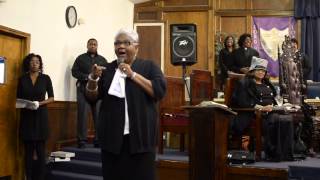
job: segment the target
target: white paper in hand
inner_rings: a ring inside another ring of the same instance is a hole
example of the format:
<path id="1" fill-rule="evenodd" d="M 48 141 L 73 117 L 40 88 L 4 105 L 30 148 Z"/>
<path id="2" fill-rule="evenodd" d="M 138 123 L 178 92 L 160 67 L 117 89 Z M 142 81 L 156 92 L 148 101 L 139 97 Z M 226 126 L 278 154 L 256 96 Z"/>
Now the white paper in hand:
<path id="1" fill-rule="evenodd" d="M 32 106 L 33 104 L 33 102 L 29 100 L 23 99 L 19 99 L 19 97 L 16 101 L 16 108 L 27 108 Z"/>

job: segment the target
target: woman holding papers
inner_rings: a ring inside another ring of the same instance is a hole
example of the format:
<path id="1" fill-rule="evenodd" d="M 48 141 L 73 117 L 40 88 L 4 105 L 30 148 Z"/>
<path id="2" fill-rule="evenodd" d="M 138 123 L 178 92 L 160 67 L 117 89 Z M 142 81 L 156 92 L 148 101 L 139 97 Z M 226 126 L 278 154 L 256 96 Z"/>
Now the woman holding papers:
<path id="1" fill-rule="evenodd" d="M 21 109 L 20 118 L 20 135 L 24 143 L 25 147 L 25 154 L 26 176 L 26 180 L 44 180 L 45 172 L 45 161 L 46 157 L 45 150 L 45 143 L 48 137 L 48 112 L 46 104 L 50 103 L 54 101 L 54 97 L 52 84 L 51 80 L 49 76 L 43 73 L 43 65 L 41 56 L 31 53 L 24 58 L 23 63 L 23 75 L 19 79 L 17 93 L 17 98 L 31 101 L 31 103 L 27 103 L 25 108 Z M 46 100 L 46 93 L 48 97 Z"/>
<path id="2" fill-rule="evenodd" d="M 138 35 L 135 31 L 122 29 L 117 34 L 115 38 L 114 47 L 118 59 L 103 67 L 95 65 L 92 72 L 89 76 L 86 88 L 87 97 L 92 100 L 99 98 L 103 100 L 100 108 L 98 132 L 102 156 L 102 160 L 103 176 L 105 180 L 113 179 L 122 180 L 151 180 L 155 179 L 155 153 L 157 137 L 157 111 L 156 102 L 160 100 L 165 94 L 166 90 L 166 82 L 160 68 L 151 61 L 147 60 L 142 60 L 136 57 L 138 50 Z"/>

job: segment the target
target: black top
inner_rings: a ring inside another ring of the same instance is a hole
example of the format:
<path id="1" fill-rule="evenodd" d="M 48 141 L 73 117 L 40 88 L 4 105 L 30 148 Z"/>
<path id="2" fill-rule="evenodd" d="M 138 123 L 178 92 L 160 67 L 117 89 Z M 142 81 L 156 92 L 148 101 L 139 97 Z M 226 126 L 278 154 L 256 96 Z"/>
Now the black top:
<path id="1" fill-rule="evenodd" d="M 262 84 L 256 84 L 253 78 L 249 77 L 245 77 L 245 78 L 239 81 L 233 93 L 231 103 L 233 107 L 244 108 L 252 108 L 257 104 L 266 106 L 264 105 L 276 104 L 274 100 L 274 96 L 276 95 L 276 92 L 274 87 L 270 82 L 269 80 L 265 79 L 262 82 Z"/>
<path id="2" fill-rule="evenodd" d="M 21 109 L 20 120 L 20 134 L 23 140 L 46 140 L 48 137 L 48 111 L 46 105 L 41 105 L 37 110 Z M 29 73 L 28 73 L 19 78 L 17 92 L 17 98 L 26 99 L 32 101 L 41 101 L 45 100 L 46 92 L 48 95 L 48 97 L 54 97 L 53 89 L 51 80 L 49 76 L 45 74 L 40 73 L 36 80 L 35 84 L 33 86 Z"/>
<path id="3" fill-rule="evenodd" d="M 258 100 L 257 104 L 265 106 L 267 105 L 271 105 L 274 104 L 274 95 L 272 90 L 269 85 L 267 85 L 263 83 L 264 84 L 256 84 L 257 94 Z"/>
<path id="4" fill-rule="evenodd" d="M 92 66 L 95 64 L 102 66 L 105 66 L 107 63 L 106 59 L 102 56 L 97 54 L 93 57 L 91 57 L 90 53 L 87 52 L 78 56 L 75 61 L 72 68 L 72 76 L 76 78 L 78 81 L 76 82 L 81 82 L 82 84 L 86 84 L 86 83 L 88 76 L 92 70 Z"/>
<path id="5" fill-rule="evenodd" d="M 147 60 L 136 59 L 131 66 L 132 70 L 151 81 L 154 93 L 154 98 L 150 96 L 137 84 L 129 78 L 126 78 L 125 85 L 126 98 L 128 106 L 130 136 L 130 149 L 131 153 L 148 152 L 154 152 L 157 139 L 157 123 L 158 116 L 156 102 L 164 96 L 166 91 L 166 81 L 159 67 L 151 61 Z M 106 66 L 106 70 L 104 70 L 99 82 L 99 97 L 102 101 L 99 117 L 98 134 L 102 149 L 114 153 L 119 153 L 122 145 L 125 121 L 125 100 L 126 99 L 107 94 L 117 67 L 118 66 L 116 60 Z"/>
<path id="6" fill-rule="evenodd" d="M 309 57 L 305 54 L 301 53 L 301 60 L 303 61 L 301 61 L 303 72 L 303 79 L 306 81 L 308 79 L 312 68 L 310 62 Z"/>
<path id="7" fill-rule="evenodd" d="M 219 52 L 219 57 L 218 61 L 219 63 L 219 67 L 221 71 L 221 79 L 224 83 L 225 80 L 228 76 L 228 71 L 234 71 L 233 62 L 233 54 L 234 53 L 230 52 L 226 47 Z"/>
<path id="8" fill-rule="evenodd" d="M 274 96 L 276 95 L 275 89 L 268 79 L 264 79 L 262 84 L 257 84 L 252 77 L 245 77 L 244 79 L 240 80 L 238 84 L 237 84 L 233 93 L 231 101 L 232 107 L 243 108 L 253 108 L 257 104 L 265 106 L 266 105 L 275 104 Z M 254 119 L 255 115 L 254 111 L 239 111 L 235 119 L 232 124 L 233 133 L 238 134 L 242 134 L 244 129 L 248 127 L 253 119 Z"/>
<path id="9" fill-rule="evenodd" d="M 234 71 L 237 73 L 243 73 L 239 71 L 241 70 L 239 69 L 246 67 L 250 67 L 252 58 L 254 56 L 259 57 L 259 54 L 256 50 L 252 48 L 247 48 L 241 47 L 237 49 L 236 49 L 233 54 L 233 61 Z"/>

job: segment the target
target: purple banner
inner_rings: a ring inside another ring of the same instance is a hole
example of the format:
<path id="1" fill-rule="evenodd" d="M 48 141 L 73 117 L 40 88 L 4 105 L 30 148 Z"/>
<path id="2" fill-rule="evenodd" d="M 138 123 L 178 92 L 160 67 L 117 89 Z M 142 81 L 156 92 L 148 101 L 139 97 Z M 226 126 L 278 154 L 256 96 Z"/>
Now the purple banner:
<path id="1" fill-rule="evenodd" d="M 284 35 L 288 35 L 291 37 L 295 37 L 295 31 L 294 27 L 296 22 L 293 17 L 253 17 L 253 31 L 252 36 L 253 42 L 253 46 L 259 53 L 260 57 L 268 60 L 268 70 L 269 74 L 273 77 L 278 77 L 279 73 L 278 58 L 277 56 L 278 52 L 278 45 L 281 49 L 281 45 L 284 40 Z"/>

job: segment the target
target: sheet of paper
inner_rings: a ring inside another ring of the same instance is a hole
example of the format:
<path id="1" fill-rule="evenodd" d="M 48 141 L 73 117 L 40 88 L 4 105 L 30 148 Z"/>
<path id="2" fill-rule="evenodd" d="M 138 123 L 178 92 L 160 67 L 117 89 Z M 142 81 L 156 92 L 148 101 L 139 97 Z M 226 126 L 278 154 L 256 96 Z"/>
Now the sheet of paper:
<path id="1" fill-rule="evenodd" d="M 21 99 L 17 98 L 16 103 L 16 108 L 24 108 L 28 106 L 32 106 L 33 102 L 29 100 L 23 99 Z"/>

